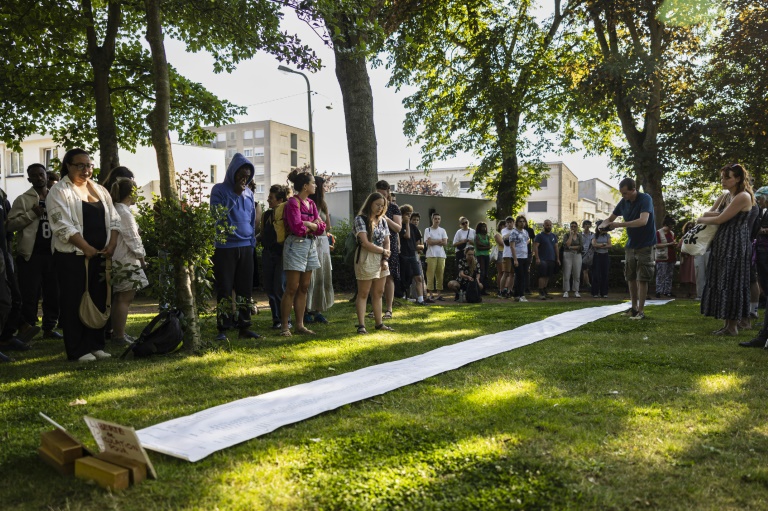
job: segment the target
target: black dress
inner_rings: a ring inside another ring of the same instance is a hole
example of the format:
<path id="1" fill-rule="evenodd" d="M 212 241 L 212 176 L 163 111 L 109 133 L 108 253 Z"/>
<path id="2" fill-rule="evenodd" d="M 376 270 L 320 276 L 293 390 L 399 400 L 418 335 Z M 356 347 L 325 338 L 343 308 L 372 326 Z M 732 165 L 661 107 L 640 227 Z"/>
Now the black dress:
<path id="1" fill-rule="evenodd" d="M 738 320 L 749 316 L 750 308 L 750 269 L 752 252 L 751 247 L 750 228 L 759 210 L 754 205 L 750 211 L 740 212 L 730 220 L 719 227 L 713 239 L 707 269 L 706 284 L 702 294 L 701 311 L 703 315 L 726 320 Z"/>
<path id="2" fill-rule="evenodd" d="M 62 329 L 68 360 L 76 360 L 84 355 L 105 348 L 104 328 L 94 329 L 86 327 L 79 319 L 79 305 L 85 289 L 85 271 L 84 256 L 76 253 L 57 252 L 53 255 L 59 287 L 60 319 L 59 323 Z M 105 219 L 104 204 L 100 202 L 82 202 L 83 214 L 83 238 L 94 248 L 101 250 L 107 245 L 107 229 Z M 89 259 L 89 291 L 94 304 L 102 311 L 106 310 L 107 287 L 101 276 L 105 271 L 105 258 L 99 254 Z"/>

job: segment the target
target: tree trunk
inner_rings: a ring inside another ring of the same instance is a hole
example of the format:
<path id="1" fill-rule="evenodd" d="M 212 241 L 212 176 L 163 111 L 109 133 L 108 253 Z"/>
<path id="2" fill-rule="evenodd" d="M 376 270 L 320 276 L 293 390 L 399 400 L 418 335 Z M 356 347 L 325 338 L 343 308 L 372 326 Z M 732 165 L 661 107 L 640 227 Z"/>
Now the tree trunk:
<path id="1" fill-rule="evenodd" d="M 658 150 L 643 153 L 636 156 L 634 165 L 638 180 L 638 184 L 643 186 L 643 191 L 651 196 L 653 202 L 656 227 L 658 229 L 662 227 L 662 223 L 666 214 L 666 210 L 663 195 L 663 190 L 662 179 L 664 174 L 664 170 L 658 163 Z"/>
<path id="2" fill-rule="evenodd" d="M 513 214 L 513 207 L 517 200 L 518 196 L 519 162 L 517 156 L 517 147 L 520 113 L 508 110 L 496 115 L 496 128 L 499 147 L 502 158 L 502 168 L 499 180 L 499 186 L 497 194 L 496 219 L 503 219 Z"/>
<path id="3" fill-rule="evenodd" d="M 100 159 L 99 163 L 100 177 L 104 177 L 114 168 L 120 165 L 119 160 L 119 150 L 116 125 L 113 108 L 111 103 L 110 74 L 115 58 L 115 47 L 119 25 L 122 21 L 121 2 L 117 1 L 110 1 L 108 9 L 107 25 L 103 43 L 99 46 L 95 27 L 97 22 L 94 18 L 91 0 L 82 0 L 83 16 L 90 21 L 87 31 L 87 49 L 89 61 L 94 73 L 94 92 L 96 125 L 99 148 Z"/>
<path id="4" fill-rule="evenodd" d="M 353 49 L 341 47 L 340 43 L 334 43 L 334 50 L 336 65 L 336 74 L 343 96 L 346 130 L 352 187 L 353 216 L 355 215 L 369 194 L 375 191 L 375 184 L 378 180 L 377 145 L 373 113 L 373 100 L 366 58 Z"/>
<path id="5" fill-rule="evenodd" d="M 168 132 L 170 108 L 170 80 L 166 55 L 164 46 L 160 6 L 161 0 L 145 0 L 147 23 L 147 40 L 151 49 L 153 75 L 156 99 L 154 108 L 148 117 L 152 140 L 156 153 L 160 176 L 161 195 L 168 200 L 179 201 L 172 150 Z M 176 285 L 176 301 L 187 321 L 185 332 L 185 349 L 192 351 L 200 346 L 200 334 L 195 297 L 192 286 L 194 275 L 185 261 L 181 258 L 175 258 L 171 262 L 174 269 L 174 281 Z"/>

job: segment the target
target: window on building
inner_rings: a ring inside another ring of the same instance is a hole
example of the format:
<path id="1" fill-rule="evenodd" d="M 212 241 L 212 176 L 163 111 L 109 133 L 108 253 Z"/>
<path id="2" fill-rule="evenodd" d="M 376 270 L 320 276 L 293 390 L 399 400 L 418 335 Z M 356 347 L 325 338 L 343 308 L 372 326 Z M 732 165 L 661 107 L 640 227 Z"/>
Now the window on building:
<path id="1" fill-rule="evenodd" d="M 236 149 L 227 149 L 226 152 L 226 158 L 228 161 L 231 160 L 234 156 L 236 152 Z"/>
<path id="2" fill-rule="evenodd" d="M 540 183 L 540 188 L 545 189 L 543 188 L 547 188 L 548 184 L 548 180 L 547 178 L 543 178 Z"/>
<path id="3" fill-rule="evenodd" d="M 45 166 L 47 170 L 53 170 L 53 160 L 55 157 L 56 151 L 55 153 L 55 148 L 47 148 L 42 150 L 41 151 L 41 159 Z"/>
<path id="4" fill-rule="evenodd" d="M 253 157 L 253 149 L 251 148 L 245 148 L 243 152 L 243 155 L 246 157 Z"/>
<path id="5" fill-rule="evenodd" d="M 227 140 L 230 141 L 236 141 L 236 132 L 234 131 L 229 131 L 227 134 Z"/>
<path id="6" fill-rule="evenodd" d="M 297 151 L 292 150 L 291 153 L 290 158 L 291 156 L 291 167 L 297 167 L 298 165 L 298 155 Z"/>
<path id="7" fill-rule="evenodd" d="M 265 168 L 264 165 L 254 165 L 254 175 L 257 176 L 263 176 L 265 172 Z"/>
<path id="8" fill-rule="evenodd" d="M 390 184 L 390 190 L 391 192 L 395 192 L 397 191 L 397 187 L 396 184 L 392 183 L 394 184 Z"/>
<path id="9" fill-rule="evenodd" d="M 23 175 L 24 171 L 24 166 L 23 155 L 24 154 L 10 151 L 6 151 L 6 168 L 9 175 Z"/>
<path id="10" fill-rule="evenodd" d="M 264 138 L 264 130 L 262 129 L 256 129 L 258 130 L 254 130 L 254 138 L 258 139 L 260 138 Z"/>
<path id="11" fill-rule="evenodd" d="M 253 156 L 256 157 L 263 157 L 264 155 L 264 147 L 262 146 L 257 146 L 259 147 L 254 147 L 253 152 Z"/>
<path id="12" fill-rule="evenodd" d="M 253 130 L 244 130 L 243 133 L 243 139 L 246 140 L 251 140 L 253 137 Z"/>
<path id="13" fill-rule="evenodd" d="M 210 165 L 210 174 L 209 179 L 210 179 L 209 183 L 216 183 L 217 173 L 217 166 L 215 165 Z"/>
<path id="14" fill-rule="evenodd" d="M 261 183 L 262 184 L 256 184 L 255 186 L 256 190 L 256 193 L 264 193 L 265 191 L 265 184 Z"/>
<path id="15" fill-rule="evenodd" d="M 218 133 L 216 137 L 216 140 L 219 142 L 225 142 L 226 140 L 226 133 Z"/>
<path id="16" fill-rule="evenodd" d="M 547 201 L 530 201 L 527 205 L 528 212 L 547 212 Z"/>
<path id="17" fill-rule="evenodd" d="M 291 144 L 290 148 L 295 150 L 298 149 L 298 135 L 294 133 L 291 133 L 290 138 Z"/>

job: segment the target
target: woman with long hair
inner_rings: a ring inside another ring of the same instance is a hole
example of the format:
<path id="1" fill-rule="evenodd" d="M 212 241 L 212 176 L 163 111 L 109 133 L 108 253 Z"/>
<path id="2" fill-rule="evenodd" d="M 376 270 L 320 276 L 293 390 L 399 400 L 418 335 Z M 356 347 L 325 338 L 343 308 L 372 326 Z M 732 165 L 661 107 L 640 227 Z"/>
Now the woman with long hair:
<path id="1" fill-rule="evenodd" d="M 357 239 L 357 247 L 355 251 L 354 266 L 357 283 L 356 311 L 358 322 L 356 326 L 358 334 L 368 334 L 365 325 L 365 312 L 367 299 L 370 292 L 376 330 L 390 331 L 394 330 L 383 323 L 382 314 L 382 297 L 387 277 L 389 273 L 388 261 L 391 254 L 389 230 L 385 218 L 388 203 L 382 194 L 375 192 L 369 195 L 354 220 L 353 231 Z"/>
<path id="2" fill-rule="evenodd" d="M 308 197 L 315 192 L 316 186 L 314 176 L 308 171 L 293 169 L 287 177 L 293 185 L 296 194 L 285 203 L 283 217 L 287 234 L 283 249 L 283 266 L 286 276 L 286 285 L 281 304 L 281 336 L 291 337 L 289 325 L 291 310 L 295 310 L 295 332 L 303 334 L 315 334 L 304 326 L 304 316 L 308 289 L 311 279 L 312 271 L 320 267 L 316 243 L 316 238 L 324 234 L 326 225 L 320 218 L 316 204 Z"/>
<path id="3" fill-rule="evenodd" d="M 89 155 L 85 150 L 77 148 L 66 152 L 61 164 L 61 180 L 47 193 L 46 206 L 52 232 L 53 261 L 56 268 L 59 287 L 60 323 L 63 331 L 65 347 L 68 359 L 83 362 L 88 362 L 111 357 L 105 350 L 104 328 L 92 328 L 82 323 L 79 314 L 79 306 L 86 288 L 86 279 L 91 300 L 100 311 L 105 312 L 108 291 L 106 281 L 100 278 L 106 259 L 112 257 L 118 241 L 120 229 L 120 218 L 107 191 L 91 179 L 94 166 Z"/>
<path id="4" fill-rule="evenodd" d="M 118 177 L 113 182 L 110 193 L 120 218 L 120 233 L 113 257 L 113 300 L 111 320 L 112 331 L 111 338 L 114 343 L 129 344 L 134 340 L 124 332 L 130 306 L 135 296 L 136 291 L 147 286 L 148 282 L 143 270 L 145 263 L 144 258 L 146 253 L 139 233 L 138 226 L 130 209 L 131 205 L 135 204 L 135 191 L 136 185 L 132 179 L 125 177 Z"/>
<path id="5" fill-rule="evenodd" d="M 473 281 L 477 281 L 479 291 L 482 292 L 483 286 L 479 279 L 480 275 L 479 263 L 475 255 L 475 248 L 469 245 L 465 250 L 465 257 L 459 260 L 458 265 L 459 270 L 456 279 L 448 282 L 448 288 L 458 294 L 462 291 L 466 293 L 469 283 Z"/>
<path id="6" fill-rule="evenodd" d="M 728 193 L 721 197 L 710 210 L 697 219 L 697 223 L 720 226 L 712 240 L 706 282 L 701 303 L 701 314 L 724 320 L 724 326 L 712 333 L 716 335 L 737 335 L 739 321 L 750 316 L 750 273 L 751 251 L 750 227 L 758 211 L 751 186 L 749 173 L 739 164 L 735 163 L 724 166 L 720 171 L 722 186 Z"/>
<path id="7" fill-rule="evenodd" d="M 332 278 L 332 264 L 328 236 L 317 236 L 316 241 L 317 250 L 320 267 L 312 272 L 307 298 L 307 311 L 304 318 L 305 322 L 329 323 L 322 313 L 334 306 L 334 294 Z M 308 197 L 315 203 L 319 211 L 320 219 L 326 224 L 326 231 L 330 231 L 331 219 L 324 197 L 324 188 L 325 180 L 321 177 L 315 176 L 316 192 Z"/>

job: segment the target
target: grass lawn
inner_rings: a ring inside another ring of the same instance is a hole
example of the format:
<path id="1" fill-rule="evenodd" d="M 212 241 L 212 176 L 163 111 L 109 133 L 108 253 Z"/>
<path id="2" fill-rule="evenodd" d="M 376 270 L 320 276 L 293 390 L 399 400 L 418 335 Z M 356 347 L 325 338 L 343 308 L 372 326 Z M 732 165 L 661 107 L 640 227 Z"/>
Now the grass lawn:
<path id="1" fill-rule="evenodd" d="M 1 470 L 0 505 L 3 509 L 249 509 L 447 509 L 768 509 L 768 352 L 735 346 L 754 332 L 744 332 L 738 339 L 709 335 L 720 323 L 700 316 L 697 302 L 681 300 L 648 309 L 647 320 L 637 322 L 615 315 L 568 333 L 466 366 L 375 398 L 349 405 L 220 452 L 194 464 L 148 451 L 160 478 L 114 494 L 77 479 L 60 477 L 37 458 L 40 432 L 50 428 L 36 416 L 42 410 L 92 447 L 96 447 L 81 417 L 86 414 L 140 428 L 227 402 L 375 364 L 401 359 L 484 334 L 505 330 L 574 308 L 610 302 L 566 301 L 397 308 L 391 325 L 398 331 L 356 336 L 351 304 L 338 302 L 328 315 L 331 325 L 317 326 L 317 338 L 268 336 L 255 342 L 234 340 L 228 348 L 209 350 L 202 356 L 176 355 L 137 361 L 108 360 L 86 365 L 65 362 L 60 342 L 40 341 L 16 363 L 0 365 Z M 151 315 L 133 315 L 128 332 L 136 334 Z M 264 333 L 270 317 L 263 313 L 256 319 Z M 80 397 L 87 405 L 68 406 Z"/>

